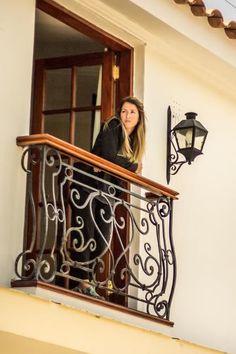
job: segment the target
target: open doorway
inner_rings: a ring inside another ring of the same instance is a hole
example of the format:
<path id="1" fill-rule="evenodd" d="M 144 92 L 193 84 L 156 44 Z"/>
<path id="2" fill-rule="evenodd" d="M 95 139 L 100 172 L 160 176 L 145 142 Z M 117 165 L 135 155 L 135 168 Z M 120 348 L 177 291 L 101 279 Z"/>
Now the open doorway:
<path id="1" fill-rule="evenodd" d="M 34 62 L 33 92 L 32 105 L 31 133 L 35 134 L 48 133 L 81 148 L 90 151 L 94 141 L 102 123 L 114 114 L 117 105 L 122 97 L 132 94 L 132 71 L 133 51 L 131 47 L 107 33 L 82 19 L 50 0 L 36 0 L 36 8 Z M 128 230 L 124 230 L 123 240 L 128 240 Z M 116 298 L 114 302 L 123 303 L 123 302 Z M 37 194 L 37 180 L 35 186 Z M 68 162 L 72 164 L 73 160 Z"/>

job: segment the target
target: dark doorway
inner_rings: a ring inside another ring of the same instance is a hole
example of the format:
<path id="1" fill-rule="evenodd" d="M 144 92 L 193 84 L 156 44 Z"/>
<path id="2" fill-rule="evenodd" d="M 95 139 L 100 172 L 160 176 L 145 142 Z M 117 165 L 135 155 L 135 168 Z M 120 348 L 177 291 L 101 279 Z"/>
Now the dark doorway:
<path id="1" fill-rule="evenodd" d="M 133 51 L 130 46 L 95 26 L 50 0 L 37 0 L 36 5 L 34 68 L 32 104 L 31 133 L 35 134 L 48 133 L 86 150 L 90 151 L 102 122 L 108 119 L 115 111 L 118 103 L 122 97 L 132 94 Z M 128 230 L 124 230 L 124 239 L 128 239 Z M 123 299 L 116 299 L 115 302 L 122 303 Z"/>

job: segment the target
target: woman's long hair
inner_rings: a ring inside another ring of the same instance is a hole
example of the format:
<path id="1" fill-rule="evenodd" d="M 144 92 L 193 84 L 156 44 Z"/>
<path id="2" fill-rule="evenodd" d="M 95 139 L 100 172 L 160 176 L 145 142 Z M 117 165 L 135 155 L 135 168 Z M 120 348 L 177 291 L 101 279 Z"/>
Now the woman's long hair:
<path id="1" fill-rule="evenodd" d="M 123 142 L 121 148 L 123 155 L 127 157 L 131 161 L 136 162 L 141 161 L 144 153 L 145 147 L 145 139 L 146 133 L 144 108 L 142 102 L 135 97 L 131 96 L 123 98 L 117 111 L 117 118 L 119 118 L 121 123 L 123 135 Z M 137 125 L 132 133 L 132 137 L 133 143 L 131 148 L 129 137 L 123 124 L 120 118 L 121 111 L 123 106 L 127 102 L 133 104 L 137 107 L 139 115 L 139 119 Z"/>

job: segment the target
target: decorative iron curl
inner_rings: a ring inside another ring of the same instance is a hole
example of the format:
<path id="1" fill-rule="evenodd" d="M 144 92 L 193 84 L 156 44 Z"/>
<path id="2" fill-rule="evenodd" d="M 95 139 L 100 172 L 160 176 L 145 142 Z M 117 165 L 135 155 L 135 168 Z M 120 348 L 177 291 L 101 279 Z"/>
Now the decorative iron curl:
<path id="1" fill-rule="evenodd" d="M 125 293 L 128 289 L 130 285 L 132 275 L 132 271 L 130 267 L 127 264 L 127 267 L 122 268 L 120 272 L 118 274 L 116 271 L 117 266 L 118 268 L 119 263 L 119 261 L 111 271 L 109 275 L 108 279 L 110 278 L 112 281 L 113 289 L 112 291 L 118 294 L 122 294 L 125 295 Z M 119 282 L 119 280 L 124 281 L 123 286 L 117 285 L 117 282 Z"/>
<path id="2" fill-rule="evenodd" d="M 74 171 L 72 166 L 69 166 L 67 164 L 64 170 L 64 173 L 65 177 L 70 178 L 70 179 L 73 178 Z"/>
<path id="3" fill-rule="evenodd" d="M 170 165 L 170 174 L 173 175 L 177 174 L 177 173 L 183 164 L 187 162 L 185 161 L 179 161 L 181 162 L 177 162 Z"/>
<path id="4" fill-rule="evenodd" d="M 162 250 L 163 254 L 163 259 L 164 257 L 165 261 L 166 259 L 169 265 L 174 265 L 175 258 L 172 250 L 170 249 L 166 249 L 168 250 Z"/>
<path id="5" fill-rule="evenodd" d="M 174 143 L 175 139 L 173 130 L 172 132 L 171 130 L 170 135 L 171 133 L 170 138 L 171 147 L 173 148 L 173 152 L 168 156 L 169 169 L 169 173 L 172 175 L 178 174 L 177 173 L 183 164 L 187 163 L 186 162 L 185 160 L 179 161 L 178 160 L 180 155 L 177 150 L 176 146 Z"/>
<path id="6" fill-rule="evenodd" d="M 65 275 L 69 275 L 71 267 L 71 264 L 67 261 L 65 261 L 61 264 L 59 272 Z"/>
<path id="7" fill-rule="evenodd" d="M 115 219 L 115 225 L 118 229 L 123 230 L 125 228 L 126 224 L 125 218 L 122 216 L 120 216 L 118 221 L 118 218 Z M 115 210 L 117 206 L 117 205 L 121 204 L 120 203 L 116 203 L 115 206 Z"/>
<path id="8" fill-rule="evenodd" d="M 175 145 L 173 141 L 174 141 L 174 133 L 175 132 L 171 131 L 170 141 L 171 143 L 172 148 L 173 146 L 174 153 L 171 153 L 169 157 L 170 161 L 171 164 L 175 164 L 178 160 L 179 155 Z"/>
<path id="9" fill-rule="evenodd" d="M 66 245 L 66 241 L 68 238 L 69 234 L 73 233 L 71 232 L 76 232 L 77 237 L 73 239 L 72 244 L 72 246 L 73 250 L 79 253 L 86 251 L 88 249 L 91 251 L 95 251 L 96 249 L 96 240 L 92 238 L 85 242 L 83 233 L 81 230 L 81 228 L 76 227 L 72 227 L 68 229 L 66 233 L 66 236 L 63 243 L 66 250 L 67 252 Z M 79 235 L 79 239 L 78 237 Z"/>
<path id="10" fill-rule="evenodd" d="M 107 185 L 107 194 L 108 192 L 109 196 L 113 196 L 113 198 L 116 194 L 116 190 L 115 186 L 111 185 Z"/>
<path id="11" fill-rule="evenodd" d="M 142 235 L 147 235 L 149 231 L 149 225 L 146 217 L 142 217 L 140 221 L 140 223 L 141 227 L 140 228 L 134 217 L 132 213 L 130 214 L 131 216 L 131 220 L 138 232 Z"/>
<path id="12" fill-rule="evenodd" d="M 152 224 L 156 226 L 158 225 L 158 222 L 156 218 L 155 217 L 154 211 L 155 213 L 156 200 L 155 202 L 151 201 L 153 202 L 148 202 L 146 208 L 147 206 L 147 209 L 149 213 L 149 218 Z"/>
<path id="13" fill-rule="evenodd" d="M 107 278 L 110 276 L 108 275 L 105 280 L 101 281 L 102 280 L 97 280 L 97 274 L 99 277 L 99 274 L 103 274 L 105 270 L 105 263 L 103 259 L 99 257 L 98 256 L 94 262 L 94 259 L 92 265 L 91 269 L 91 273 L 92 281 L 95 285 L 99 284 L 100 285 L 106 284 L 107 280 Z"/>
<path id="14" fill-rule="evenodd" d="M 36 269 L 37 263 L 36 265 L 36 260 L 32 258 L 30 259 L 26 259 L 24 262 L 24 257 L 25 257 L 33 251 L 27 250 L 22 252 L 17 256 L 15 263 L 15 274 L 22 280 L 30 280 L 35 278 L 36 273 Z M 28 273 L 28 275 L 22 275 L 20 271 L 18 269 L 20 262 L 21 258 L 22 259 L 24 271 Z"/>
<path id="15" fill-rule="evenodd" d="M 46 165 L 50 167 L 57 167 L 57 172 L 54 172 L 54 175 L 58 175 L 61 171 L 62 167 L 62 162 L 60 152 L 50 147 L 46 149 L 45 160 Z M 57 164 L 57 159 L 59 163 Z"/>
<path id="16" fill-rule="evenodd" d="M 28 177 L 28 183 L 26 203 L 26 208 L 31 211 L 32 217 L 32 223 L 31 240 L 29 248 L 20 253 L 17 257 L 15 261 L 15 272 L 18 277 L 23 280 L 30 280 L 34 278 L 36 273 L 37 261 L 33 258 L 27 259 L 28 255 L 32 255 L 35 245 L 36 241 L 36 208 L 32 190 L 32 171 L 24 166 L 26 154 L 32 153 L 32 147 L 24 150 L 21 163 L 23 170 L 27 173 Z M 36 165 L 41 162 L 42 152 L 38 145 L 35 149 L 39 152 L 39 156 L 35 160 L 33 155 L 29 155 L 31 158 L 31 162 L 28 161 L 29 165 Z M 22 260 L 23 267 L 20 272 L 18 268 L 21 263 Z M 23 276 L 22 271 L 27 273 L 28 274 Z"/>
<path id="17" fill-rule="evenodd" d="M 48 283 L 52 282 L 54 280 L 56 273 L 56 267 L 55 260 L 54 256 L 50 256 L 51 262 L 48 261 L 50 260 L 43 260 L 37 263 L 37 271 L 36 278 Z"/>
<path id="18" fill-rule="evenodd" d="M 126 283 L 125 281 L 124 286 L 119 288 L 120 291 L 126 291 L 128 288 L 130 284 L 132 273 L 131 269 L 128 265 L 128 267 L 122 269 L 120 273 L 120 279 L 122 280 L 126 280 Z"/>
<path id="19" fill-rule="evenodd" d="M 72 205 L 78 209 L 83 209 L 87 206 L 89 202 L 89 198 L 87 198 L 83 204 L 79 204 L 79 202 L 81 199 L 81 195 L 80 191 L 76 188 L 72 188 L 70 192 L 70 199 L 72 203 Z"/>
<path id="20" fill-rule="evenodd" d="M 158 301 L 158 298 L 156 298 L 154 304 L 154 308 L 155 312 L 158 316 L 158 317 L 162 318 L 166 318 L 168 311 L 168 304 L 166 300 Z"/>
<path id="21" fill-rule="evenodd" d="M 168 197 L 164 197 L 162 195 L 160 198 L 159 196 L 156 202 L 157 212 L 159 216 L 161 219 L 165 218 L 169 216 L 171 211 L 171 205 L 170 201 Z"/>
<path id="22" fill-rule="evenodd" d="M 53 221 L 57 220 L 62 223 L 63 222 L 65 221 L 65 215 L 62 209 L 59 208 L 51 203 L 47 203 L 46 206 L 46 216 L 47 216 L 49 220 Z"/>
<path id="23" fill-rule="evenodd" d="M 159 300 L 159 296 L 155 295 L 151 297 L 150 297 L 149 301 L 147 304 L 147 313 L 151 314 L 150 313 L 152 312 L 151 309 L 152 308 L 156 315 L 160 318 L 167 318 L 168 312 L 169 311 L 168 307 L 168 302 L 165 300 Z"/>
<path id="24" fill-rule="evenodd" d="M 32 166 L 35 166 L 41 162 L 42 158 L 42 149 L 38 146 L 32 146 L 25 149 L 24 150 L 21 159 L 21 166 L 25 173 L 26 172 L 28 174 L 32 173 Z M 35 151 L 37 151 L 39 155 L 40 156 L 35 156 L 37 155 Z M 28 156 L 28 160 L 26 162 L 26 156 Z M 27 165 L 31 167 L 31 169 L 27 167 Z"/>
<path id="25" fill-rule="evenodd" d="M 122 201 L 119 201 L 115 203 L 114 208 L 114 212 L 115 214 L 115 210 L 120 206 L 123 206 L 128 213 L 131 221 L 132 227 L 133 229 L 137 228 L 136 229 L 140 234 L 144 235 L 148 234 L 149 229 L 149 225 L 147 219 L 148 218 L 142 217 L 140 221 L 141 226 L 140 228 L 131 210 L 128 206 L 127 204 Z M 117 221 L 117 217 L 115 220 L 115 224 L 119 229 L 123 229 L 125 226 L 126 225 L 124 217 L 120 217 L 120 221 L 122 221 L 122 225 Z"/>
<path id="26" fill-rule="evenodd" d="M 144 246 L 145 251 L 148 256 L 147 256 L 144 261 L 141 256 L 139 254 L 135 254 L 133 258 L 134 263 L 136 266 L 140 265 L 143 272 L 149 277 L 153 276 L 153 274 L 157 274 L 156 275 L 154 279 L 149 285 L 145 284 L 141 284 L 139 280 L 135 277 L 134 277 L 136 281 L 143 289 L 143 285 L 145 289 L 150 288 L 148 289 L 152 288 L 157 285 L 159 280 L 161 267 L 160 264 L 156 258 L 150 253 L 151 249 L 151 245 L 149 243 L 145 243 Z"/>

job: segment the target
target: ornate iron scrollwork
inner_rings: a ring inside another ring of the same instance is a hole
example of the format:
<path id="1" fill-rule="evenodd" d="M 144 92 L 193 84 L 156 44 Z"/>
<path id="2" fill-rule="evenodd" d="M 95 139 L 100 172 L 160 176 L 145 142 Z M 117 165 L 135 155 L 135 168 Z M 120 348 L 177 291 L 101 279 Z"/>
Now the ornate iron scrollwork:
<path id="1" fill-rule="evenodd" d="M 28 216 L 28 235 L 29 247 L 19 254 L 16 260 L 16 274 L 21 279 L 38 279 L 45 282 L 54 282 L 59 278 L 78 282 L 82 280 L 80 274 L 85 271 L 88 275 L 88 281 L 99 289 L 103 290 L 107 297 L 116 294 L 125 297 L 134 303 L 137 310 L 143 311 L 161 318 L 169 319 L 170 307 L 175 285 L 176 264 L 172 236 L 172 201 L 169 197 L 159 196 L 151 200 L 144 196 L 124 187 L 122 183 L 115 184 L 83 169 L 70 165 L 60 152 L 45 145 L 25 149 L 22 159 L 22 166 L 28 176 L 27 212 Z M 89 219 L 96 238 L 92 235 L 86 236 L 85 231 Z M 129 229 L 129 237 L 125 240 L 122 234 L 125 229 Z M 87 252 L 91 253 L 88 260 L 82 255 Z M 86 179 L 94 182 L 86 184 Z M 98 188 L 102 184 L 107 188 Z M 22 272 L 20 269 L 22 263 Z"/>

